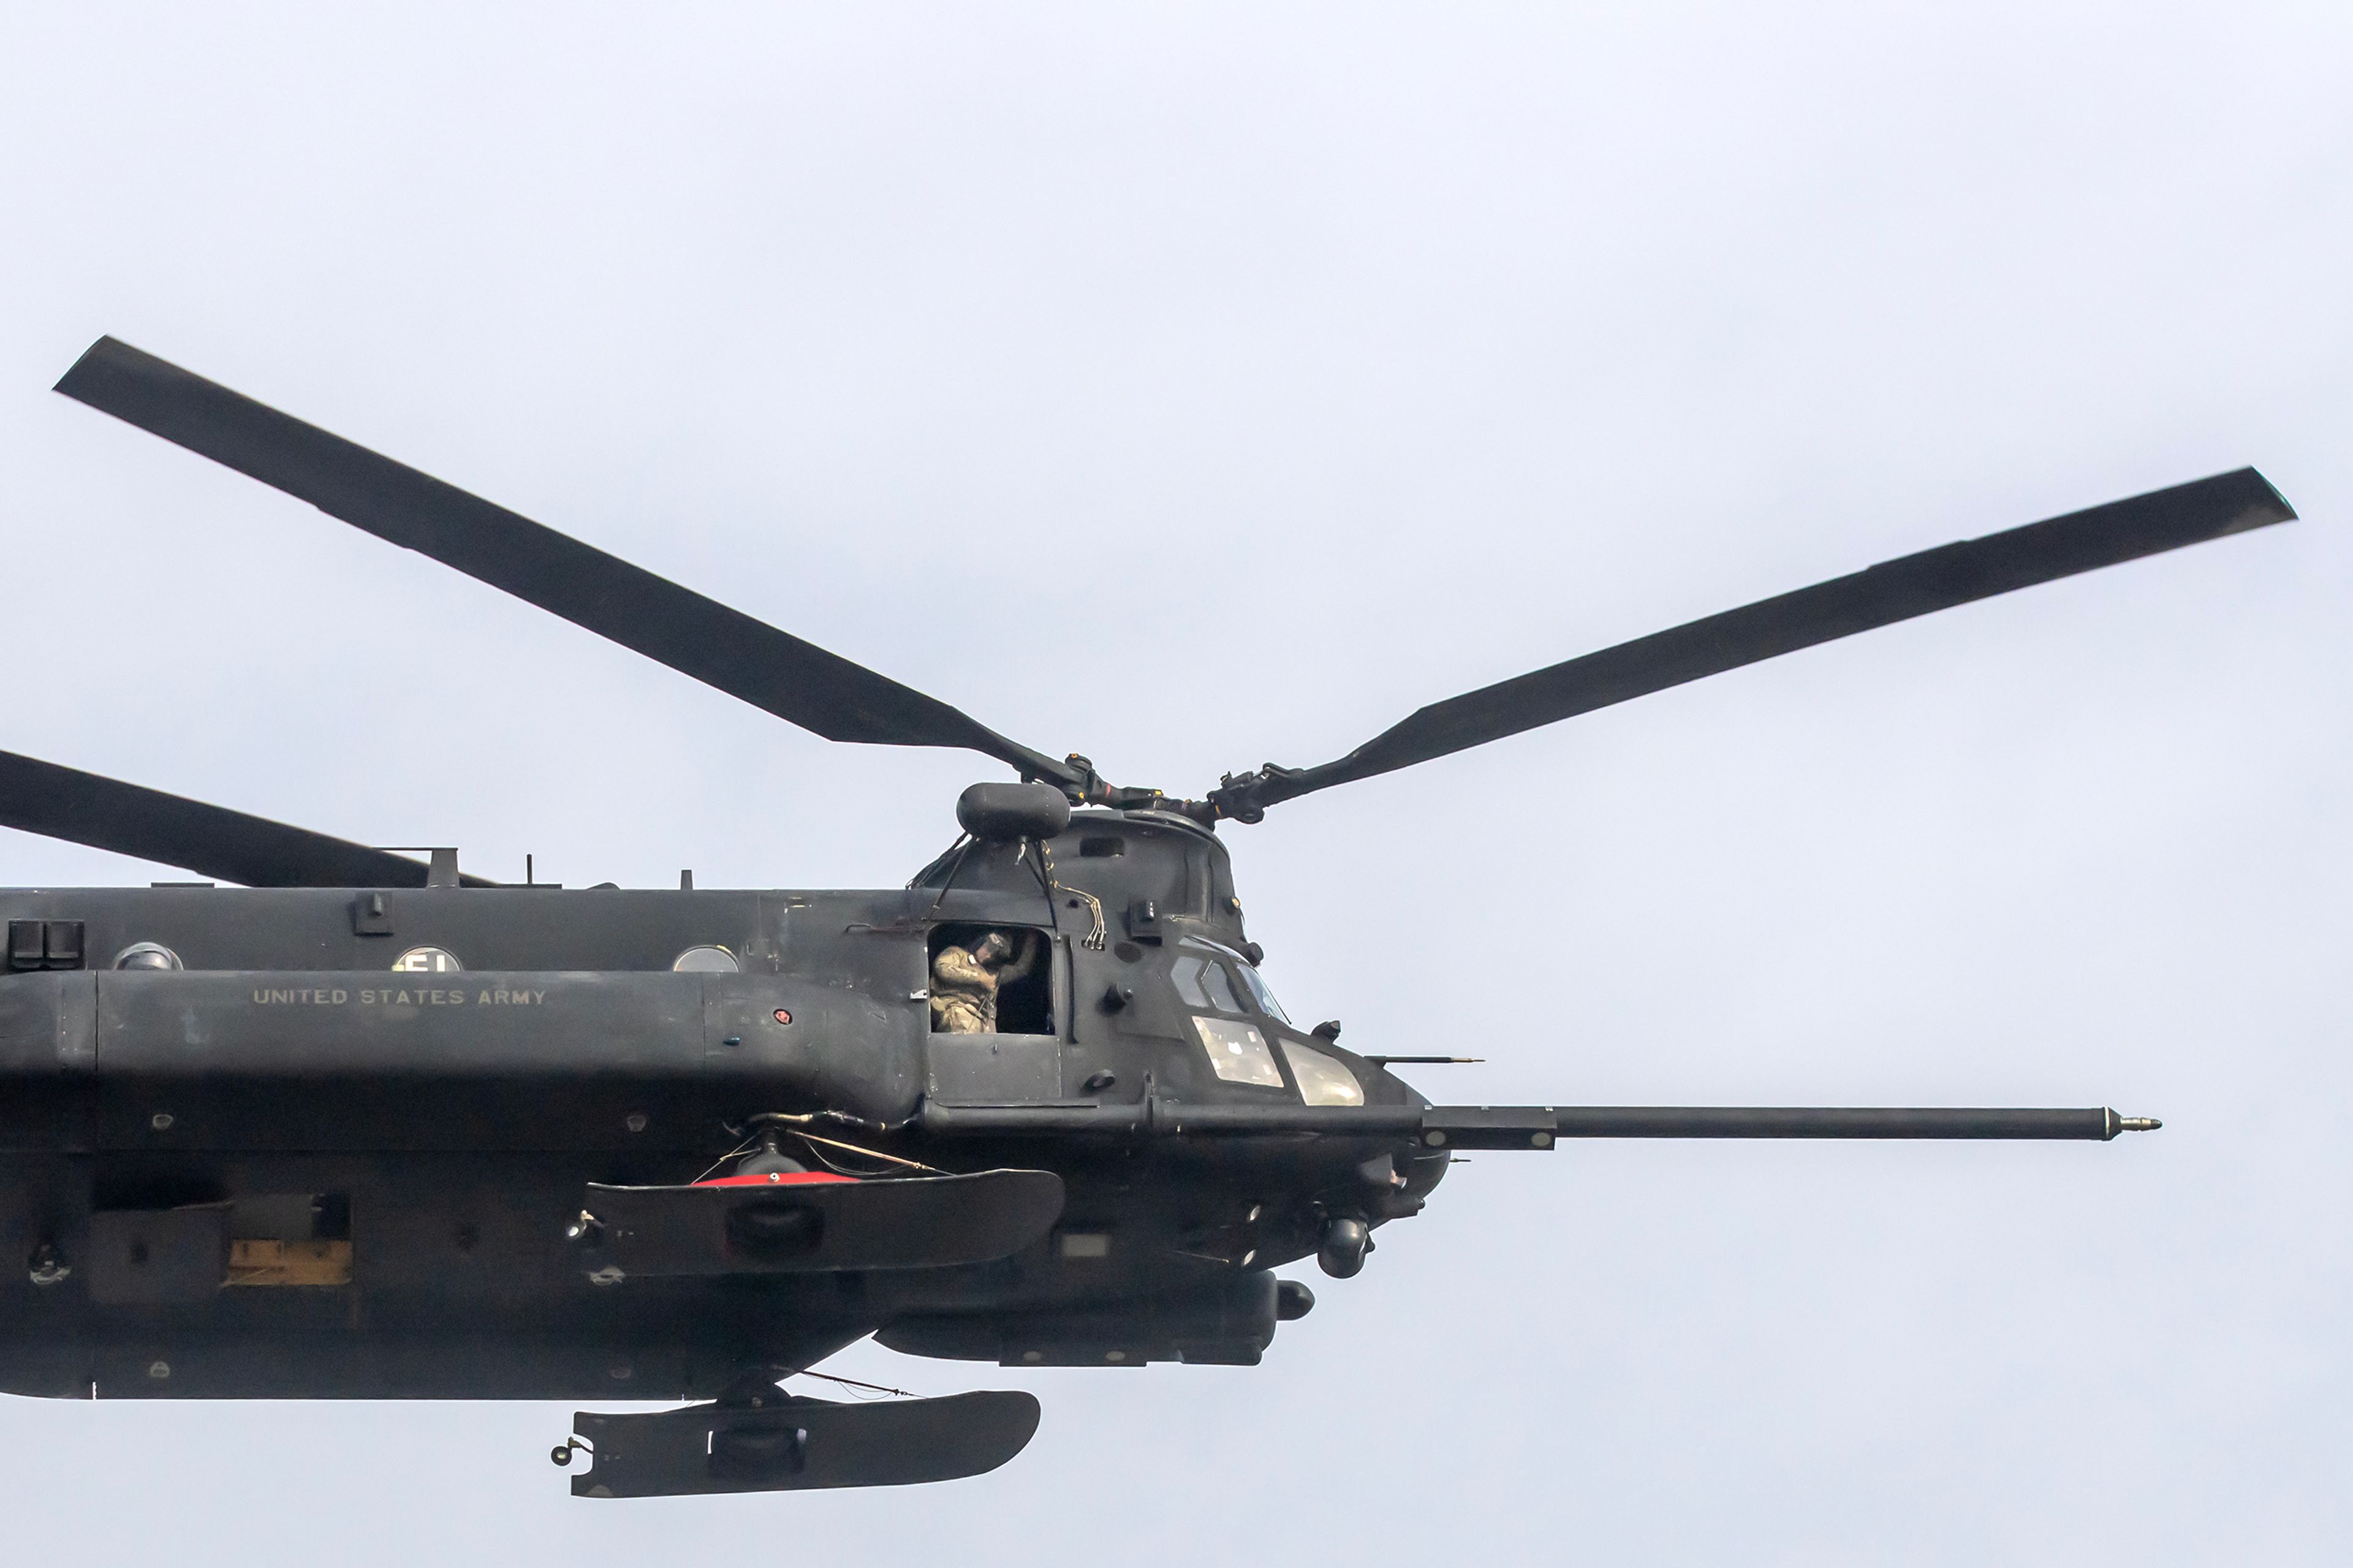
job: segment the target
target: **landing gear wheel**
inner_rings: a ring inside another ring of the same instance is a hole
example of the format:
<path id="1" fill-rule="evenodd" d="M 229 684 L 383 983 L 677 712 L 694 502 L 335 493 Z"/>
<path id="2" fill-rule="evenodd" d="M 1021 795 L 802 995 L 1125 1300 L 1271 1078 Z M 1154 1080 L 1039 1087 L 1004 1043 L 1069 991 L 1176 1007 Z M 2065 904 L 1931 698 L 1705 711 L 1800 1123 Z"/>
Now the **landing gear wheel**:
<path id="1" fill-rule="evenodd" d="M 554 1447 L 550 1453 L 551 1461 L 558 1468 L 570 1468 L 574 1452 L 574 1447 L 569 1441 Z"/>

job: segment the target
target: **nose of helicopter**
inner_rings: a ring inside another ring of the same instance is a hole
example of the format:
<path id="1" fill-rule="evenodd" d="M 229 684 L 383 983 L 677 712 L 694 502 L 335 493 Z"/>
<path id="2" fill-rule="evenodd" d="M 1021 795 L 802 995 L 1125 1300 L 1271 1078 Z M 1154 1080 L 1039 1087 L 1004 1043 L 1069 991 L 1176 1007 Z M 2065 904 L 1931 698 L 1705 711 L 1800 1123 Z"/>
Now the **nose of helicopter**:
<path id="1" fill-rule="evenodd" d="M 1417 1205 L 1442 1181 L 1454 1158 L 1445 1148 L 1427 1149 L 1417 1146 L 1407 1159 L 1398 1163 L 1398 1173 L 1403 1180 L 1398 1190 L 1398 1197 Z"/>

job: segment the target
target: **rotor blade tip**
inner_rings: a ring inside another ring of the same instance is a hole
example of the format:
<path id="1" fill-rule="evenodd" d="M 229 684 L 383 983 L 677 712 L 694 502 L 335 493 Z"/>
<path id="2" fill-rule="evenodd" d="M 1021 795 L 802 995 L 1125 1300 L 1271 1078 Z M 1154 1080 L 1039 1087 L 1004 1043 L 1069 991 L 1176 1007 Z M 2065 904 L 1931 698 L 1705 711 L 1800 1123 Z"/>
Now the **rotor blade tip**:
<path id="1" fill-rule="evenodd" d="M 2269 521 L 2297 521 L 2300 515 L 2279 489 L 2259 470 L 2251 466 L 2246 470 L 2276 509 L 2276 517 Z"/>
<path id="2" fill-rule="evenodd" d="M 119 357 L 126 353 L 139 353 L 111 335 L 100 335 L 74 363 L 54 385 L 53 390 L 82 401 L 79 387 L 85 383 L 98 365 Z"/>
<path id="3" fill-rule="evenodd" d="M 2297 519 L 2297 514 L 2278 489 L 2257 468 L 2248 466 L 2179 488 L 2184 490 L 2202 490 L 2209 505 L 2228 515 L 2228 521 L 2218 521 L 2209 537 L 2217 538 Z"/>

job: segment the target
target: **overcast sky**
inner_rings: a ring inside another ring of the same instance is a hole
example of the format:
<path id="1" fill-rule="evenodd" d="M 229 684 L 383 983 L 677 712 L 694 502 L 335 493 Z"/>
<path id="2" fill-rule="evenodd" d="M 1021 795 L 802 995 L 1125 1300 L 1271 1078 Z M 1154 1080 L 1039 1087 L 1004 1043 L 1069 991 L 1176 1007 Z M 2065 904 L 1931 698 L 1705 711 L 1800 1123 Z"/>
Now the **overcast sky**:
<path id="1" fill-rule="evenodd" d="M 375 843 L 459 843 L 472 871 L 652 886 L 895 886 L 946 842 L 977 757 L 830 745 L 46 390 L 107 331 L 509 505 L 949 700 L 1045 752 L 1087 751 L 1116 779 L 1198 794 L 1228 769 L 1326 760 L 1430 699 L 1910 551 L 2253 462 L 2306 521 L 1855 638 L 1294 805 L 1227 836 L 1270 977 L 1295 1015 L 1342 1017 L 1357 1049 L 1486 1056 L 1419 1081 L 1451 1100 L 2111 1104 L 2168 1125 L 2109 1146 L 1609 1145 L 1478 1158 L 1342 1283 L 1256 1367 L 1023 1373 L 853 1350 L 837 1368 L 927 1392 L 1026 1385 L 1047 1405 L 1039 1438 L 1006 1470 L 934 1489 L 628 1503 L 575 1502 L 544 1458 L 572 1407 L 0 1404 L 7 1554 L 19 1562 L 711 1563 L 767 1554 L 856 1564 L 1555 1560 L 1620 1563 L 2343 1563 L 2353 1547 L 2348 866 L 2353 847 L 2353 26 L 2341 5 L 1391 6 L 36 5 L 0 11 L 0 617 L 13 669 L 0 746 Z M 174 872 L 0 831 L 6 883 L 141 882 Z"/>

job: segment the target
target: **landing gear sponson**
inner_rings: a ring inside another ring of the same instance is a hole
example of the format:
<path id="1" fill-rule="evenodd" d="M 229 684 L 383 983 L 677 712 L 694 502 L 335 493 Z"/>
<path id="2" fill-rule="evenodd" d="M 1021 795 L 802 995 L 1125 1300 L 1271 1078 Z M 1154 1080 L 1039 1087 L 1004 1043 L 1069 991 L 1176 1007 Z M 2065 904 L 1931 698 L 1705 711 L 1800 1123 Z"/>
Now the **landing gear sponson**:
<path id="1" fill-rule="evenodd" d="M 906 1485 L 962 1479 L 995 1469 L 1019 1454 L 1037 1430 L 1041 1412 L 1035 1396 L 1020 1391 L 985 1391 L 939 1397 L 849 1405 L 786 1394 L 773 1381 L 777 1368 L 751 1374 L 717 1402 L 665 1412 L 623 1415 L 575 1412 L 574 1436 L 552 1453 L 555 1463 L 567 1467 L 575 1450 L 591 1454 L 592 1469 L 572 1479 L 572 1496 L 624 1498 Z"/>

